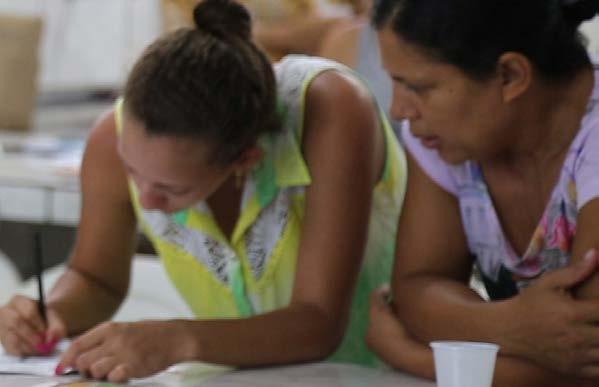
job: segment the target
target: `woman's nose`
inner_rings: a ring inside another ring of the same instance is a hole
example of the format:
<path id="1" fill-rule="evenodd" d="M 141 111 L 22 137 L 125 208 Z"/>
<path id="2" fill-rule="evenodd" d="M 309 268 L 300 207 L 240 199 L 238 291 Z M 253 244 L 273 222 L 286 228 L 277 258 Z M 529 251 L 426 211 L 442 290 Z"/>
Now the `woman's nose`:
<path id="1" fill-rule="evenodd" d="M 413 120 L 419 117 L 420 113 L 416 102 L 413 97 L 406 93 L 399 90 L 398 91 L 399 87 L 394 87 L 392 105 L 391 103 L 390 113 L 391 117 L 395 120 Z"/>
<path id="2" fill-rule="evenodd" d="M 150 185 L 143 183 L 137 184 L 138 188 L 139 196 L 139 200 L 142 207 L 147 210 L 164 210 L 167 201 L 166 197 L 162 194 L 155 191 Z"/>

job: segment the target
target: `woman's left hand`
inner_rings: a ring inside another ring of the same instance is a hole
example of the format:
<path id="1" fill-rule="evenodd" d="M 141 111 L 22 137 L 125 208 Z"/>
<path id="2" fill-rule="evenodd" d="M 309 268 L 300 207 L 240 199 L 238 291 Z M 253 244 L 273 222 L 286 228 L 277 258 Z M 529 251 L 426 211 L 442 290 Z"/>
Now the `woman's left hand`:
<path id="1" fill-rule="evenodd" d="M 416 344 L 415 340 L 411 338 L 396 314 L 395 314 L 389 301 L 390 295 L 390 290 L 388 285 L 384 285 L 371 293 L 370 297 L 369 320 L 369 324 L 366 336 L 366 340 L 370 347 L 380 352 L 388 352 L 392 347 L 392 352 L 402 352 L 409 349 Z"/>
<path id="2" fill-rule="evenodd" d="M 92 329 L 74 340 L 69 348 L 63 355 L 57 369 L 58 374 L 63 369 L 72 367 L 78 370 L 81 374 L 115 383 L 124 382 L 131 378 L 145 377 L 163 370 L 176 363 L 184 361 L 193 341 L 185 338 L 185 331 L 178 321 L 145 321 L 141 322 L 127 323 L 106 322 Z"/>
<path id="3" fill-rule="evenodd" d="M 366 341 L 369 347 L 391 366 L 429 379 L 434 379 L 434 366 L 431 349 L 413 338 L 394 312 L 389 302 L 390 291 L 388 286 L 384 286 L 371 293 L 369 315 L 370 320 L 366 336 Z"/>

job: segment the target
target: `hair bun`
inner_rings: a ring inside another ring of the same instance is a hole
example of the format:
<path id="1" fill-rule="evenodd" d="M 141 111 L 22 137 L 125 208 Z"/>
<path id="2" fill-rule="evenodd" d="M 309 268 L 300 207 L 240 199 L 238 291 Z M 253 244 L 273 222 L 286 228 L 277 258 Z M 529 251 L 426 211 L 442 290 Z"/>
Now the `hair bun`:
<path id="1" fill-rule="evenodd" d="M 582 22 L 592 19 L 599 11 L 599 0 L 561 0 L 564 18 L 570 25 L 577 28 Z"/>
<path id="2" fill-rule="evenodd" d="M 194 19 L 197 29 L 222 38 L 233 35 L 246 40 L 251 40 L 251 18 L 246 8 L 240 4 L 232 0 L 203 0 L 194 8 Z"/>

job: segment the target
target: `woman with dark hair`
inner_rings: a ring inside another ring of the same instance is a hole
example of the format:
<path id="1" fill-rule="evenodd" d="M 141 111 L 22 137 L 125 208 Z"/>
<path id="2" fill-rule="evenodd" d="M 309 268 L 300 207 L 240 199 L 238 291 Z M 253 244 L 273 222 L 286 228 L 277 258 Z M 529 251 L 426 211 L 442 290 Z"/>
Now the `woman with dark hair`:
<path id="1" fill-rule="evenodd" d="M 115 110 L 98 121 L 88 141 L 82 168 L 82 214 L 79 232 L 67 270 L 48 297 L 46 327 L 33 300 L 18 296 L 0 310 L 0 339 L 7 352 L 24 355 L 45 351 L 43 343 L 82 333 L 62 357 L 61 367 L 73 367 L 94 378 L 118 381 L 149 375 L 176 363 L 193 360 L 247 367 L 311 361 L 327 358 L 340 361 L 372 365 L 376 361 L 363 342 L 369 293 L 390 274 L 396 224 L 405 188 L 405 158 L 383 114 L 364 85 L 343 66 L 324 60 L 298 56 L 286 58 L 273 68 L 250 39 L 250 18 L 245 8 L 230 0 L 205 0 L 194 9 L 196 28 L 177 30 L 153 43 L 134 67 Z M 126 295 L 137 223 L 151 240 L 169 275 L 197 319 L 96 324 L 109 319 Z"/>
<path id="2" fill-rule="evenodd" d="M 577 27 L 599 11 L 598 0 L 378 0 L 372 20 L 378 29 L 384 66 L 393 80 L 392 117 L 406 121 L 402 134 L 408 153 L 409 186 L 398 228 L 396 259 L 390 306 L 384 301 L 386 290 L 373 293 L 368 343 L 390 364 L 432 378 L 434 374 L 431 350 L 424 343 L 438 339 L 495 342 L 501 346 L 494 383 L 500 386 L 565 386 L 596 385 L 599 375 L 599 281 L 597 274 L 599 233 L 599 85 Z M 467 286 L 474 261 L 478 266 L 491 302 L 486 302 Z"/>

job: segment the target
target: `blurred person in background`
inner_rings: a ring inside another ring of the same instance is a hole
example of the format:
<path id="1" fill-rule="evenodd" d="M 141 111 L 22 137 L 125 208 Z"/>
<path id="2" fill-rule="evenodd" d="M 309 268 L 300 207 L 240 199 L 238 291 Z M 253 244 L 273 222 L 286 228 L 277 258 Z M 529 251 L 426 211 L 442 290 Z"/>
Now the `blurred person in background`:
<path id="1" fill-rule="evenodd" d="M 354 15 L 362 15 L 367 8 L 369 0 L 242 0 L 241 3 L 248 7 L 254 20 L 253 34 L 256 42 L 268 55 L 271 60 L 275 61 L 289 54 L 298 54 L 317 55 L 320 51 L 323 39 L 330 31 L 339 26 L 352 23 Z M 193 8 L 200 0 L 162 0 L 166 29 L 170 30 L 183 26 L 189 26 L 193 24 L 192 15 Z"/>

